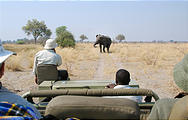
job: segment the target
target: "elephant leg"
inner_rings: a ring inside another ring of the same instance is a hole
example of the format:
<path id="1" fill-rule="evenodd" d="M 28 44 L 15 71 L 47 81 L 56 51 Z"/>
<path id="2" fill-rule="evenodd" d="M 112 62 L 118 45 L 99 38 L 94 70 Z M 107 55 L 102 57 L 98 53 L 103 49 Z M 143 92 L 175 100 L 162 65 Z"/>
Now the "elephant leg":
<path id="1" fill-rule="evenodd" d="M 107 51 L 109 54 L 109 46 L 107 46 Z"/>
<path id="2" fill-rule="evenodd" d="M 100 43 L 100 51 L 102 54 L 102 45 Z"/>
<path id="3" fill-rule="evenodd" d="M 103 46 L 103 51 L 105 54 L 105 46 Z"/>
<path id="4" fill-rule="evenodd" d="M 107 47 L 107 50 L 109 54 L 110 43 Z"/>

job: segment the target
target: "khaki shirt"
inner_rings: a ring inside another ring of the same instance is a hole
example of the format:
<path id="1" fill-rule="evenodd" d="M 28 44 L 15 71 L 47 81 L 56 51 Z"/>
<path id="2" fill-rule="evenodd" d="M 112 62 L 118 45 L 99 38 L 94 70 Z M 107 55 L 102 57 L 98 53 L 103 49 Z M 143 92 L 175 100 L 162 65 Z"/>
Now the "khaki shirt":
<path id="1" fill-rule="evenodd" d="M 59 66 L 63 63 L 62 62 L 61 56 L 55 53 L 54 50 L 41 50 L 43 51 L 39 51 L 35 56 L 34 61 L 33 72 L 36 76 L 36 69 L 38 65 L 43 64 L 50 64 Z"/>

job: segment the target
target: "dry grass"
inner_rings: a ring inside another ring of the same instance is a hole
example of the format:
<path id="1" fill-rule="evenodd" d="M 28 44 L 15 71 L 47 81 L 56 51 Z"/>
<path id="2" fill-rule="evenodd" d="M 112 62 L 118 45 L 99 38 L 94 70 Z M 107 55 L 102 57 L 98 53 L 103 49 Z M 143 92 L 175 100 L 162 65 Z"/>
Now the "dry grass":
<path id="1" fill-rule="evenodd" d="M 145 66 L 154 66 L 158 68 L 165 67 L 170 66 L 168 65 L 173 65 L 180 61 L 184 56 L 184 55 L 188 53 L 188 44 L 185 43 L 177 44 L 170 43 L 166 44 L 158 43 L 160 44 L 148 43 L 138 43 L 136 44 L 130 43 L 126 44 L 114 44 L 112 50 L 113 53 L 124 61 L 133 62 L 141 62 L 145 64 Z"/>
<path id="2" fill-rule="evenodd" d="M 178 88 L 173 81 L 173 69 L 174 65 L 180 61 L 188 51 L 188 43 L 180 43 L 176 44 L 170 43 L 166 44 L 142 43 L 138 43 L 112 44 L 110 50 L 111 54 L 105 53 L 100 53 L 99 48 L 94 48 L 92 43 L 86 43 L 81 43 L 76 45 L 75 49 L 71 48 L 57 48 L 56 51 L 62 58 L 62 64 L 58 69 L 64 69 L 68 70 L 71 80 L 112 80 L 115 78 L 115 74 L 118 69 L 121 68 L 127 69 L 131 74 L 131 78 L 137 81 L 141 88 L 146 88 L 154 90 L 158 94 L 162 97 L 173 97 L 179 92 L 179 88 Z M 39 51 L 43 49 L 43 47 L 39 45 L 4 45 L 5 49 L 7 49 L 16 52 L 18 56 L 13 56 L 9 58 L 6 62 L 6 66 L 7 70 L 12 71 L 25 71 L 23 72 L 9 72 L 12 76 L 17 75 L 17 81 L 24 79 L 29 80 L 28 85 L 34 84 L 31 72 L 33 65 L 34 55 Z M 3 78 L 7 85 L 11 85 L 13 80 L 11 80 L 16 78 L 9 76 Z M 6 81 L 10 79 L 10 84 Z"/>
<path id="3" fill-rule="evenodd" d="M 126 43 L 128 44 L 114 44 L 111 49 L 113 54 L 117 56 L 124 65 L 124 68 L 129 69 L 129 70 L 132 74 L 133 78 L 138 81 L 143 81 L 138 83 L 140 83 L 144 82 L 145 83 L 143 86 L 149 86 L 151 81 L 155 81 L 156 85 L 151 87 L 151 89 L 154 88 L 158 88 L 155 86 L 162 84 L 162 83 L 157 84 L 158 80 L 163 80 L 165 79 L 169 82 L 165 83 L 167 88 L 171 89 L 171 92 L 175 91 L 177 91 L 173 93 L 175 94 L 181 91 L 175 84 L 173 80 L 173 71 L 174 65 L 178 63 L 183 58 L 185 54 L 188 54 L 188 44 L 186 43 L 177 43 L 179 44 L 171 43 L 166 44 L 168 43 L 163 44 L 161 43 L 157 44 L 151 43 L 139 43 L 135 44 L 131 43 Z M 143 80 L 148 78 L 148 81 Z M 134 70 L 139 70 L 137 72 Z M 141 72 L 139 71 L 143 71 L 143 73 Z M 160 88 L 161 86 L 157 87 Z M 129 65 L 132 64 L 132 66 Z M 166 76 L 166 78 L 163 77 Z"/>
<path id="4" fill-rule="evenodd" d="M 143 70 L 144 69 L 148 69 L 146 68 L 150 67 L 158 69 L 172 69 L 175 64 L 181 60 L 186 53 L 188 53 L 188 44 L 183 43 L 181 44 L 172 44 L 174 43 L 164 44 L 142 43 L 138 43 L 134 44 L 132 43 L 128 43 L 126 44 L 112 44 L 111 49 L 110 47 L 111 54 L 117 57 L 122 63 L 131 62 L 138 62 L 142 63 Z M 62 69 L 66 69 L 69 73 L 73 75 L 78 76 L 78 74 L 77 74 L 80 70 L 85 71 L 89 71 L 89 72 L 92 77 L 96 69 L 94 66 L 95 66 L 93 62 L 97 61 L 100 57 L 99 48 L 95 48 L 94 49 L 93 44 L 87 43 L 88 44 L 82 43 L 76 45 L 75 49 L 71 48 L 58 48 L 56 49 L 57 53 L 61 55 L 63 62 L 63 64 L 59 67 Z M 43 49 L 42 46 L 38 45 L 4 45 L 5 49 L 7 49 L 13 51 L 17 53 L 17 56 L 10 57 L 7 61 L 6 68 L 7 66 L 8 70 L 15 71 L 23 71 L 29 69 L 31 69 L 33 65 L 34 56 L 39 50 Z M 117 66 L 110 66 L 106 63 L 107 70 L 104 74 L 110 74 L 114 73 L 117 69 Z M 114 63 L 118 61 L 112 59 L 108 54 L 103 54 L 105 58 L 105 60 L 110 62 L 112 63 L 109 64 Z M 83 63 L 86 63 L 90 65 L 86 65 L 83 69 Z M 112 69 L 107 69 L 110 68 Z"/>
<path id="5" fill-rule="evenodd" d="M 6 63 L 6 68 L 11 71 L 22 71 L 23 69 L 24 68 L 20 65 L 22 64 L 19 64 L 22 58 L 20 56 L 16 57 L 14 56 L 10 58 L 9 58 Z"/>
<path id="6" fill-rule="evenodd" d="M 65 69 L 69 71 L 68 72 L 73 76 L 77 74 L 75 72 L 73 75 L 73 71 L 78 72 L 80 68 L 81 70 L 82 68 L 80 66 L 81 63 L 79 62 L 93 61 L 97 60 L 99 58 L 98 54 L 99 55 L 96 51 L 96 49 L 94 49 L 92 44 L 77 44 L 75 48 L 76 49 L 70 48 L 66 48 L 60 49 L 62 48 L 57 48 L 56 50 L 59 55 L 61 55 L 63 63 L 60 67 L 61 69 Z M 86 69 L 89 70 L 89 69 L 90 68 Z M 91 73 L 91 68 L 90 71 Z"/>
<path id="7" fill-rule="evenodd" d="M 67 69 L 71 76 L 75 75 L 72 73 L 73 69 L 77 68 L 80 69 L 79 65 L 80 63 L 78 62 L 89 61 L 95 61 L 99 58 L 99 54 L 97 50 L 95 49 L 94 49 L 92 44 L 77 44 L 75 48 L 76 49 L 70 48 L 56 48 L 56 52 L 62 57 L 63 64 L 60 67 L 60 69 Z M 11 71 L 22 71 L 30 69 L 33 67 L 34 57 L 35 54 L 39 51 L 43 49 L 41 45 L 12 45 L 6 44 L 8 45 L 4 45 L 5 49 L 12 51 L 17 53 L 17 56 L 10 57 L 7 61 L 7 63 L 6 68 Z M 94 71 L 94 69 L 89 69 L 92 74 Z M 93 71 L 92 73 L 91 70 Z"/>
<path id="8" fill-rule="evenodd" d="M 10 44 L 12 45 L 6 44 L 8 45 L 4 45 L 5 49 L 18 53 L 16 54 L 18 55 L 10 57 L 6 62 L 7 64 L 6 63 L 6 68 L 11 71 L 22 71 L 32 68 L 33 64 L 33 60 L 34 56 L 37 52 L 38 51 L 42 49 L 43 48 L 39 45 L 16 45 Z"/>

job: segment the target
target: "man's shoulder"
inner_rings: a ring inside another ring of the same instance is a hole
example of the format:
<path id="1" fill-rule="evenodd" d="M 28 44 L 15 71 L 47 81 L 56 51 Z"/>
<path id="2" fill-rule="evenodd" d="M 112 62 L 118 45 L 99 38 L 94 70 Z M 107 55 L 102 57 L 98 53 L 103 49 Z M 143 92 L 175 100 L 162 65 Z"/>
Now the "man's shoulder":
<path id="1" fill-rule="evenodd" d="M 38 52 L 37 52 L 35 56 L 40 56 L 42 54 L 48 54 L 46 53 L 57 54 L 55 52 L 53 53 L 52 51 L 48 50 L 44 50 L 46 49 L 42 50 Z"/>
<path id="2" fill-rule="evenodd" d="M 38 55 L 42 53 L 46 52 L 46 50 L 41 50 L 37 52 L 36 55 Z"/>
<path id="3" fill-rule="evenodd" d="M 0 102 L 3 102 L 14 103 L 29 107 L 33 110 L 34 110 L 34 111 L 40 119 L 41 115 L 40 114 L 38 111 L 33 105 L 23 98 L 15 93 L 14 93 L 10 91 L 5 88 L 6 89 L 0 89 L 0 94 L 1 98 L 0 96 Z"/>
<path id="4" fill-rule="evenodd" d="M 37 57 L 43 55 L 56 56 L 57 58 L 61 58 L 61 56 L 53 51 L 54 50 L 42 50 L 38 52 L 37 52 L 35 56 Z"/>
<path id="5" fill-rule="evenodd" d="M 0 95 L 13 96 L 11 95 L 18 97 L 16 96 L 21 97 L 16 94 L 8 90 L 7 88 L 3 87 L 0 89 Z"/>
<path id="6" fill-rule="evenodd" d="M 62 57 L 58 54 L 56 54 L 57 56 L 61 58 Z"/>

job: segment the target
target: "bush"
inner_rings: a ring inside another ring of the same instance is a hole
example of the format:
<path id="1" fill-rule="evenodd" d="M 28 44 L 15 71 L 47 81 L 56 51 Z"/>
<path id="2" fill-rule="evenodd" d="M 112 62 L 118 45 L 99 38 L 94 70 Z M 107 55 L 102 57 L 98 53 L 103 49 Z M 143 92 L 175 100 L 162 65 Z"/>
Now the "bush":
<path id="1" fill-rule="evenodd" d="M 17 41 L 16 40 L 16 44 L 25 44 L 25 42 L 21 40 Z"/>
<path id="2" fill-rule="evenodd" d="M 59 45 L 62 47 L 74 47 L 75 45 L 75 41 L 72 39 L 65 38 L 62 42 L 61 41 Z"/>
<path id="3" fill-rule="evenodd" d="M 57 36 L 56 40 L 59 45 L 59 46 L 64 47 L 75 47 L 75 41 L 74 37 L 72 33 L 66 30 L 66 26 L 61 26 L 57 28 L 56 29 L 56 36 Z"/>
<path id="4" fill-rule="evenodd" d="M 75 47 L 75 42 L 74 38 L 72 34 L 68 32 L 67 32 L 65 33 L 64 33 L 58 36 L 56 39 L 57 42 L 60 47 Z"/>
<path id="5" fill-rule="evenodd" d="M 60 47 L 75 47 L 75 41 L 73 37 L 66 37 L 58 36 L 56 39 L 57 42 Z"/>

